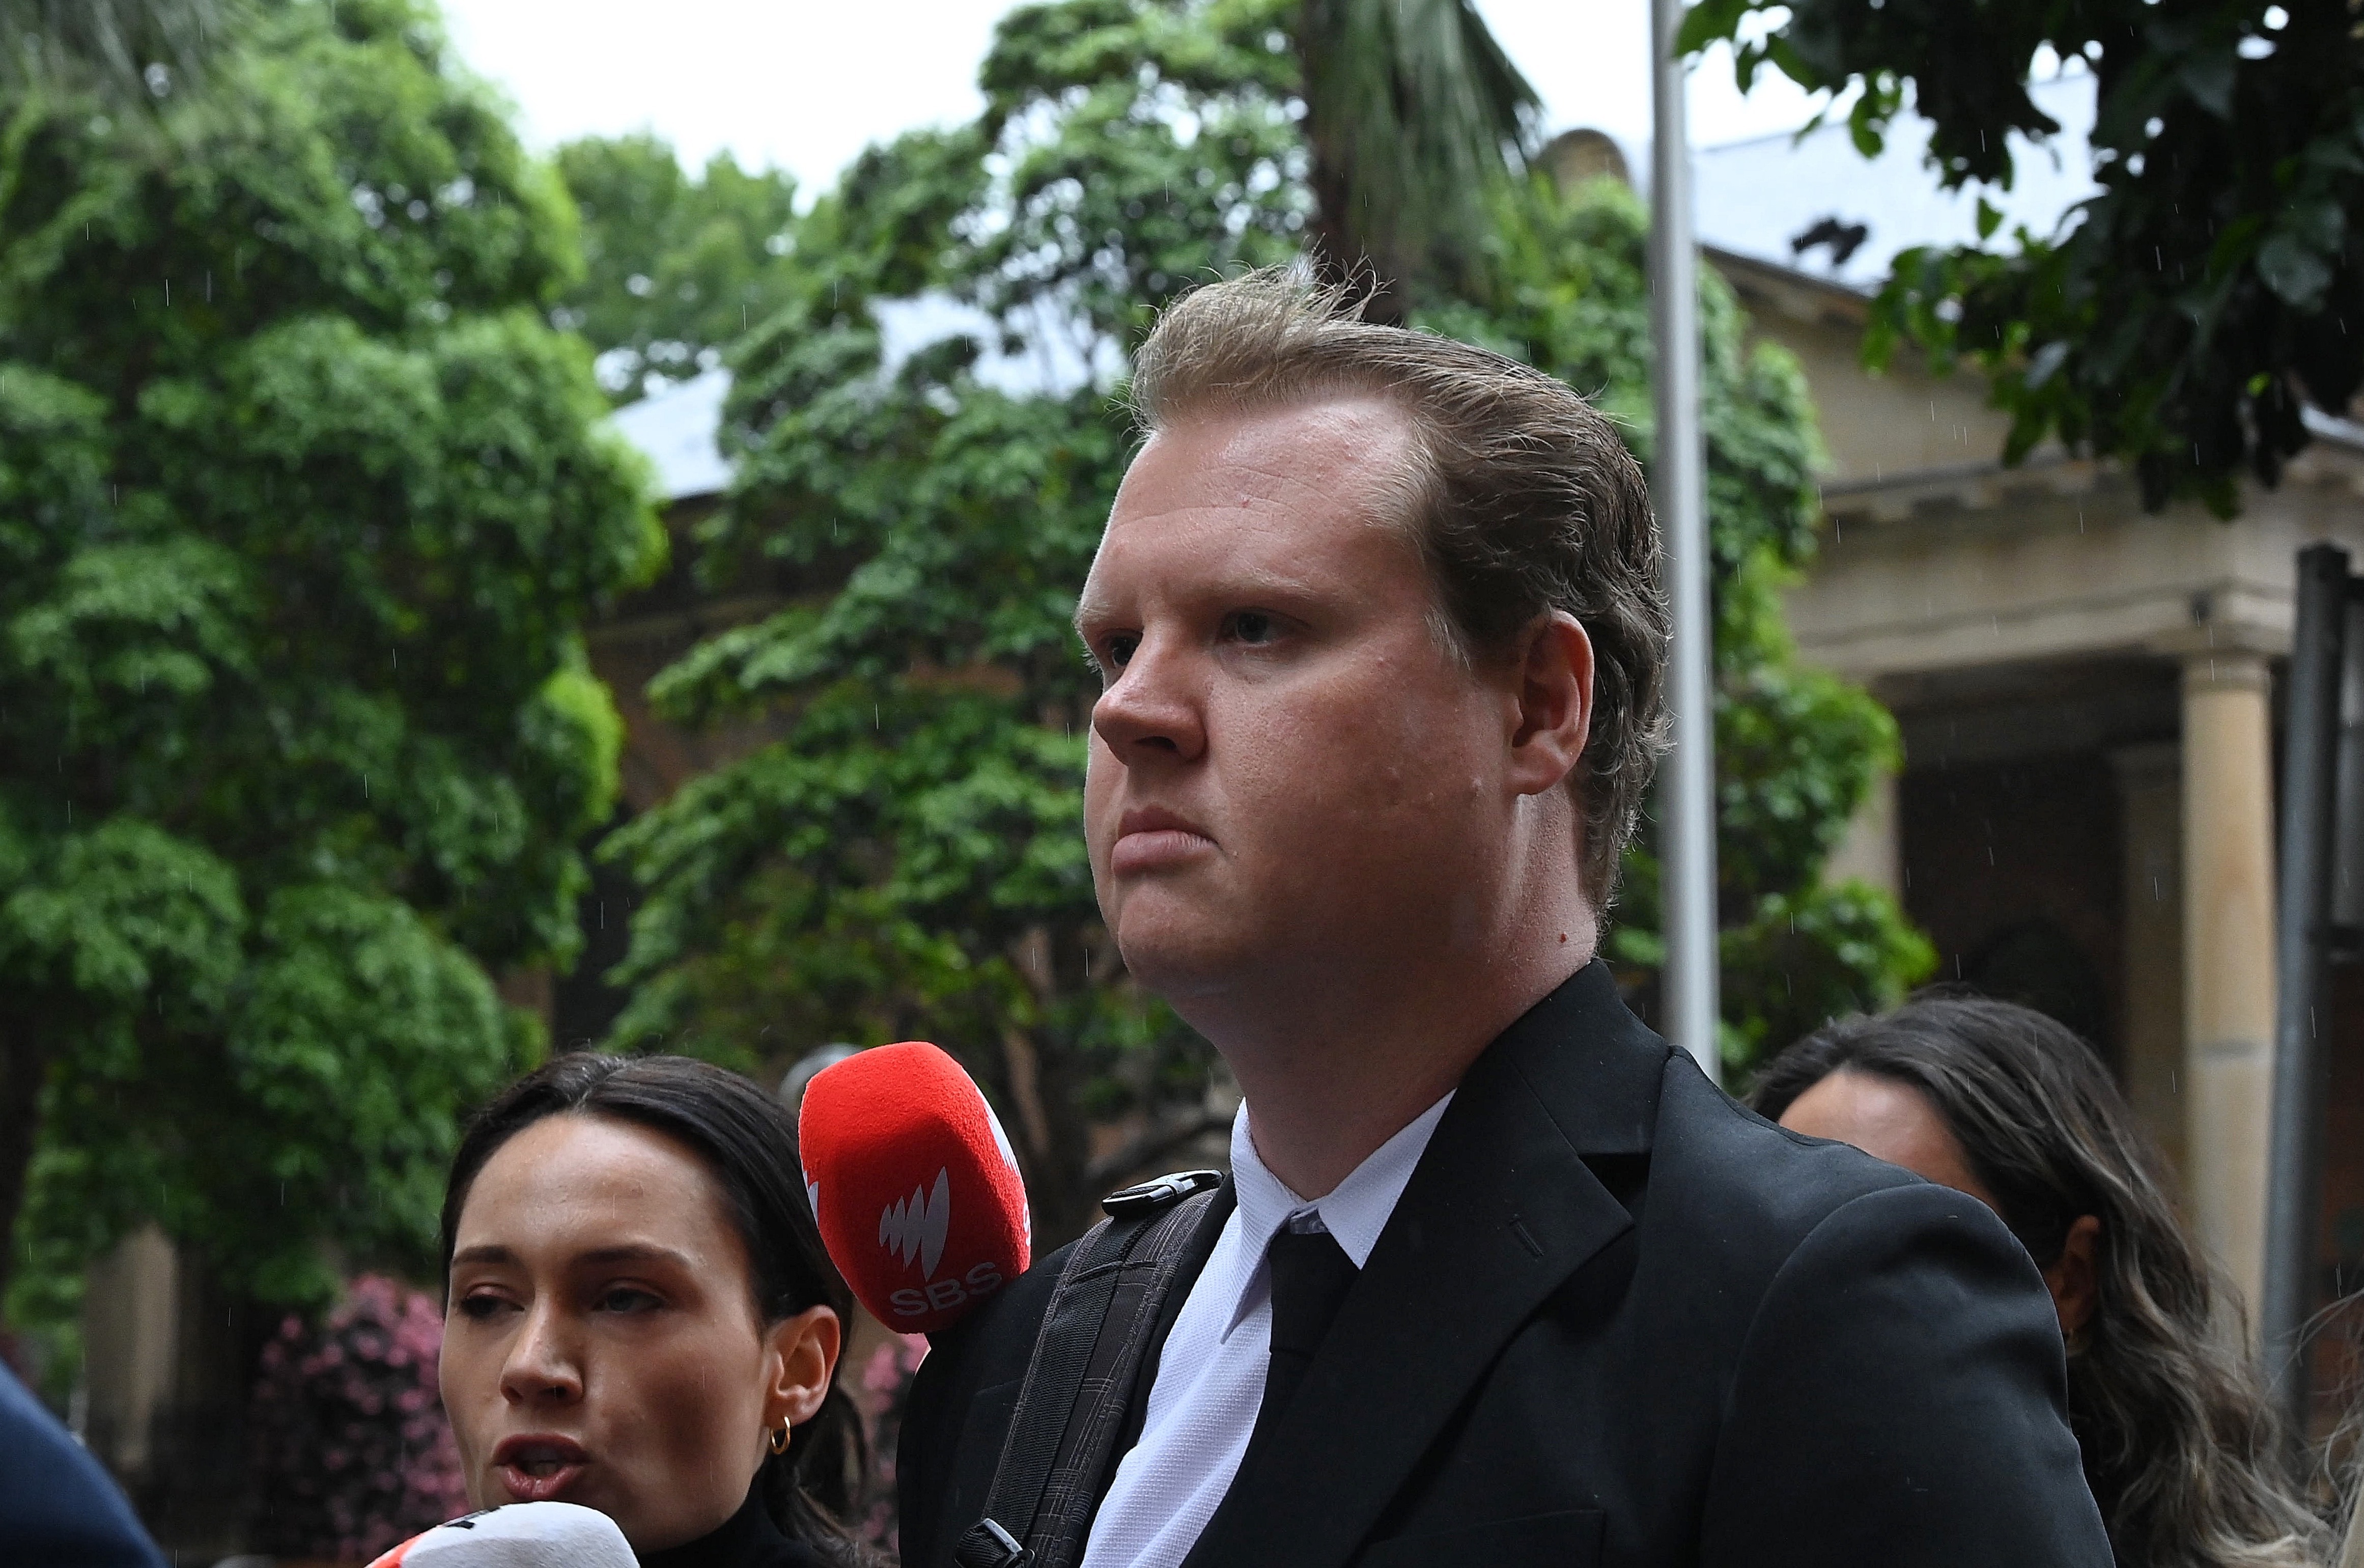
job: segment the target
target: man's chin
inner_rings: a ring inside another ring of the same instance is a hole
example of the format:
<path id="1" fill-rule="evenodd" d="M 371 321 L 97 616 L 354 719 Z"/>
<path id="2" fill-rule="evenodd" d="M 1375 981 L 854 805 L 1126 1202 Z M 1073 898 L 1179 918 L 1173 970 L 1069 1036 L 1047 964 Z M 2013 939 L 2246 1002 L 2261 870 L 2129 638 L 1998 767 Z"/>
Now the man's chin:
<path id="1" fill-rule="evenodd" d="M 1219 928 L 1210 922 L 1175 919 L 1165 911 L 1156 916 L 1121 919 L 1117 933 L 1119 951 L 1132 978 L 1149 991 L 1178 1006 L 1190 997 L 1220 992 L 1237 983 L 1250 957 L 1234 931 Z"/>

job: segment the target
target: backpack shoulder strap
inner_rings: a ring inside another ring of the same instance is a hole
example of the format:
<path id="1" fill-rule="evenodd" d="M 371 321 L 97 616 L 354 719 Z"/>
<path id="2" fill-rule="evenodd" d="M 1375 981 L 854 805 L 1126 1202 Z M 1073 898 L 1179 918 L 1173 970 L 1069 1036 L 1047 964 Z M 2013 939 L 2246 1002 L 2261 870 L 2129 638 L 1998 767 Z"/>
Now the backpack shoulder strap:
<path id="1" fill-rule="evenodd" d="M 1221 1179 L 1214 1171 L 1189 1171 L 1160 1178 L 1104 1199 L 1109 1215 L 1071 1252 L 1045 1311 L 981 1519 L 968 1528 L 953 1549 L 954 1568 L 1071 1568 L 1081 1557 L 1100 1477 L 1108 1469 L 1144 1351 L 1192 1236 L 1205 1216 Z"/>

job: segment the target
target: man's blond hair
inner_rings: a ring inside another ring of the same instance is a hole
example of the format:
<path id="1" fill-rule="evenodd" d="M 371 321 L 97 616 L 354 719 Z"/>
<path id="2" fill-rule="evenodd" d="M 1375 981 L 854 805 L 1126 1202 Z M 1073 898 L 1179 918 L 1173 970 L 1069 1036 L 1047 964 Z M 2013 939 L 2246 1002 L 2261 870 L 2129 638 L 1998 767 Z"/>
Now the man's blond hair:
<path id="1" fill-rule="evenodd" d="M 1595 649 L 1594 707 L 1585 753 L 1568 785 L 1580 819 L 1582 886 L 1597 905 L 1606 907 L 1667 733 L 1662 693 L 1669 621 L 1660 585 L 1660 550 L 1643 474 L 1612 425 L 1565 383 L 1516 361 L 1445 337 L 1364 322 L 1348 290 L 1318 286 L 1296 271 L 1269 269 L 1196 288 L 1165 309 L 1135 361 L 1131 401 L 1148 433 L 1196 415 L 1246 413 L 1344 395 L 1380 396 L 1406 414 L 1417 438 L 1402 474 L 1402 518 L 1428 564 L 1440 604 L 1439 631 L 1454 652 L 1473 661 L 1505 652 L 1547 610 L 1565 610 L 1583 625 Z"/>

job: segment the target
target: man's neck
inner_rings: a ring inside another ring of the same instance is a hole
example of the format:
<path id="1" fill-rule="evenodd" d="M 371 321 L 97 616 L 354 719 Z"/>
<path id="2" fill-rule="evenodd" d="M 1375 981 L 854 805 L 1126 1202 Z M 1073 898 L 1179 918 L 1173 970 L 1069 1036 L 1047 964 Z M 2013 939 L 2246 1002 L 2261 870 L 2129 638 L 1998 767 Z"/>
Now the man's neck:
<path id="1" fill-rule="evenodd" d="M 1390 1137 L 1457 1086 L 1466 1070 L 1502 1031 L 1591 959 L 1594 943 L 1588 929 L 1585 941 L 1537 954 L 1532 962 L 1500 965 L 1465 986 L 1424 986 L 1418 992 L 1322 1005 L 1320 1010 L 1282 1002 L 1254 1020 L 1235 1017 L 1202 1029 L 1229 1063 L 1249 1105 L 1251 1129 L 1259 1159 L 1289 1190 L 1309 1200 L 1325 1196 Z"/>

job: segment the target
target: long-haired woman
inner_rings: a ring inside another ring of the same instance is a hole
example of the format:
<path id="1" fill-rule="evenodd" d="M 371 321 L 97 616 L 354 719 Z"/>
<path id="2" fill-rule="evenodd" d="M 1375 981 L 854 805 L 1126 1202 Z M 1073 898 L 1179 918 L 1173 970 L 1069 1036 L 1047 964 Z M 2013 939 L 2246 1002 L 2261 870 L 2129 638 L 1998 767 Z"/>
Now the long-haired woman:
<path id="1" fill-rule="evenodd" d="M 793 1127 L 776 1103 L 746 1079 L 685 1058 L 566 1055 L 519 1081 L 484 1111 L 466 1133 L 452 1170 L 441 1221 L 448 1305 L 440 1381 L 475 1506 L 555 1499 L 593 1506 L 614 1518 L 646 1568 L 802 1568 L 863 1562 L 864 1554 L 841 1526 L 862 1472 L 858 1419 L 835 1374 L 851 1296 L 824 1253 L 796 1163 Z"/>
<path id="2" fill-rule="evenodd" d="M 2067 1346 L 2070 1421 L 2121 1568 L 2292 1568 L 2323 1561 L 2322 1527 L 2280 1470 L 2280 1429 L 2231 1327 L 2217 1314 L 2225 1289 L 2180 1223 L 2159 1160 L 2097 1057 L 2068 1028 L 2028 1008 L 1970 996 L 1929 996 L 1880 1017 L 1835 1021 L 1775 1058 L 1755 1085 L 1754 1107 L 1795 1131 L 1845 1142 L 1985 1201 L 2028 1249 L 2052 1291 Z"/>

